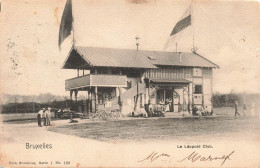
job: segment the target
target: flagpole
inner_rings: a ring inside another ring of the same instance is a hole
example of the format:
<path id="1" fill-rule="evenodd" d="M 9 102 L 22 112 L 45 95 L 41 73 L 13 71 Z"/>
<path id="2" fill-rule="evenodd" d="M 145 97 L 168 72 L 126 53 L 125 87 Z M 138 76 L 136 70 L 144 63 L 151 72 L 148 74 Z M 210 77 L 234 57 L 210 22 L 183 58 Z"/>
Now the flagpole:
<path id="1" fill-rule="evenodd" d="M 73 0 L 71 0 L 71 4 L 72 16 L 72 25 L 73 39 L 72 44 L 74 48 L 76 41 L 75 42 L 74 31 L 75 33 L 74 28 L 74 18 L 73 11 L 73 7 L 72 3 L 73 5 Z"/>
<path id="2" fill-rule="evenodd" d="M 191 2 L 191 20 L 192 28 L 193 42 L 193 51 L 194 49 L 194 24 L 193 11 L 193 0 Z"/>
<path id="3" fill-rule="evenodd" d="M 195 37 L 194 33 L 195 35 L 194 26 L 194 19 L 193 12 L 194 14 L 193 9 L 193 0 L 191 2 L 191 18 L 192 30 L 192 34 L 193 38 L 192 36 L 193 40 L 192 39 L 193 42 L 193 46 L 191 50 L 193 53 L 196 53 L 197 49 L 197 47 L 195 47 Z"/>

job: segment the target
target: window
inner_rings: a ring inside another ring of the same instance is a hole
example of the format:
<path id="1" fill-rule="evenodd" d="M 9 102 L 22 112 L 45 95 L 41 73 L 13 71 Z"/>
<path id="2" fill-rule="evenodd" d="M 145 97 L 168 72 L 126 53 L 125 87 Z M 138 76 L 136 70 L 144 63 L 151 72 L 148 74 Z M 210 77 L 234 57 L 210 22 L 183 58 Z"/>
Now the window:
<path id="1" fill-rule="evenodd" d="M 200 68 L 194 68 L 193 71 L 193 76 L 200 77 L 202 76 L 202 69 Z"/>
<path id="2" fill-rule="evenodd" d="M 202 94 L 202 85 L 195 85 L 194 95 L 195 94 Z"/>

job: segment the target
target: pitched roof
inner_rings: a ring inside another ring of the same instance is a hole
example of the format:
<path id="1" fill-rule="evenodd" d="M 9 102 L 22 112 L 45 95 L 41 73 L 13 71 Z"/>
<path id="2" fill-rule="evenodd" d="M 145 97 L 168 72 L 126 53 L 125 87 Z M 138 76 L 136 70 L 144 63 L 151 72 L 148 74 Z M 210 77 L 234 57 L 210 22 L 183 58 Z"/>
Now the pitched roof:
<path id="1" fill-rule="evenodd" d="M 182 66 L 203 67 L 207 67 L 218 68 L 218 65 L 217 65 L 196 53 L 181 53 L 181 62 L 179 53 L 173 52 L 156 51 L 152 51 L 124 49 L 102 48 L 93 47 L 89 47 L 75 46 L 71 50 L 67 58 L 64 63 L 63 68 L 66 69 L 77 69 L 79 65 L 82 66 L 86 65 L 94 67 L 114 67 L 137 68 L 158 68 L 155 66 Z"/>
<path id="2" fill-rule="evenodd" d="M 147 57 L 142 56 L 141 53 L 135 50 L 118 49 L 106 48 L 87 47 L 75 46 L 71 51 L 63 66 L 63 68 L 69 68 L 68 64 L 69 64 L 70 57 L 75 57 L 74 59 L 78 56 L 75 56 L 75 50 L 90 66 L 97 67 L 115 67 L 136 68 L 158 68 L 152 64 Z"/>
<path id="3" fill-rule="evenodd" d="M 159 65 L 178 66 L 182 66 L 201 67 L 206 67 L 219 68 L 219 66 L 200 55 L 196 53 L 192 53 L 182 52 L 178 53 L 174 52 L 154 51 L 144 51 L 144 55 L 145 55 L 149 58 L 150 56 L 150 62 L 155 65 Z"/>

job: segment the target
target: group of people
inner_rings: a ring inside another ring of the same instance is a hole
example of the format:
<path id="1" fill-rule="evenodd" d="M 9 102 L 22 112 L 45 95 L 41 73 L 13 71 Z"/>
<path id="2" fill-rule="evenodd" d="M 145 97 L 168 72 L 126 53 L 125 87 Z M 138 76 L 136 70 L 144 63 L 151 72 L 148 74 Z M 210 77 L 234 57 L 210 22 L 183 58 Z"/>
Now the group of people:
<path id="1" fill-rule="evenodd" d="M 40 110 L 37 115 L 38 122 L 38 126 L 41 127 L 42 127 L 42 117 L 44 120 L 43 125 L 46 126 L 50 126 L 51 124 L 51 111 L 50 113 L 51 108 L 44 108 Z"/>
<path id="2" fill-rule="evenodd" d="M 171 111 L 172 109 L 172 99 L 171 98 L 167 98 L 165 102 L 164 99 L 161 99 L 159 102 L 160 105 L 165 105 L 165 111 Z"/>
<path id="3" fill-rule="evenodd" d="M 58 119 L 63 118 L 63 113 L 64 115 L 63 109 L 54 109 L 54 118 L 60 118 Z"/>
<path id="4" fill-rule="evenodd" d="M 234 102 L 235 112 L 235 116 L 238 116 L 236 115 L 240 116 L 240 113 L 238 111 L 238 101 L 236 101 Z M 242 111 L 244 115 L 245 116 L 247 112 L 247 107 L 246 103 L 244 103 L 242 109 L 243 107 L 243 111 Z M 252 103 L 251 108 L 251 115 L 254 116 L 255 110 L 254 111 L 255 105 L 256 104 Z"/>
<path id="5" fill-rule="evenodd" d="M 213 115 L 213 111 L 211 109 L 211 112 L 208 108 L 208 106 L 201 106 L 199 109 L 195 104 L 192 108 L 192 115 L 195 116 L 212 116 Z"/>
<path id="6" fill-rule="evenodd" d="M 173 108 L 172 99 L 170 98 L 168 98 L 164 101 L 162 98 L 159 102 L 160 105 L 165 105 L 165 111 L 168 112 L 175 110 Z M 178 112 L 185 111 L 189 110 L 189 103 L 188 106 L 185 100 L 182 105 L 179 101 L 178 104 Z"/>

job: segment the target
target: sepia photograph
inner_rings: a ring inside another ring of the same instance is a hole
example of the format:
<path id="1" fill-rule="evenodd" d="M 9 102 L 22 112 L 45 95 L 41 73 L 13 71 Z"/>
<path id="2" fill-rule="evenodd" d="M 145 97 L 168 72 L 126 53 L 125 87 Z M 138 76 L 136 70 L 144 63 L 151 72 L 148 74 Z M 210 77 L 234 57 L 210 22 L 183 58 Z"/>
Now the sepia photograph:
<path id="1" fill-rule="evenodd" d="M 213 167 L 260 168 L 260 1 L 199 0 L 0 0 L 0 157 L 0 167 L 8 168 L 51 167 L 69 168 L 92 167 L 189 167 L 206 168 Z"/>

